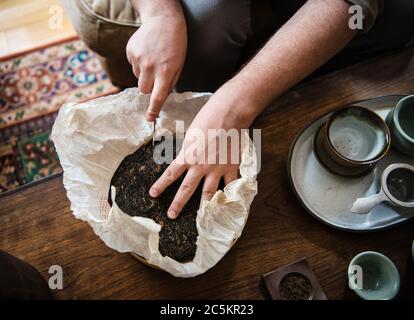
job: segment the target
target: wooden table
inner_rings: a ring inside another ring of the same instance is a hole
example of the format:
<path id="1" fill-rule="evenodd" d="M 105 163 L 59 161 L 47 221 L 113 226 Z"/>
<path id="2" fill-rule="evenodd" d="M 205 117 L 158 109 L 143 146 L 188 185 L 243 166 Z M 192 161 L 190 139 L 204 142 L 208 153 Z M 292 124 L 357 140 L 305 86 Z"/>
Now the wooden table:
<path id="1" fill-rule="evenodd" d="M 115 298 L 122 299 L 158 298 L 225 299 L 263 299 L 264 293 L 260 275 L 303 257 L 307 257 L 329 299 L 356 298 L 347 287 L 346 271 L 350 259 L 359 252 L 366 250 L 380 251 L 389 256 L 396 264 L 402 276 L 402 297 L 414 297 L 414 292 L 408 285 L 411 274 L 407 273 L 411 243 L 414 238 L 414 224 L 410 222 L 385 231 L 365 234 L 358 234 L 335 230 L 323 224 L 312 217 L 300 206 L 289 184 L 286 167 L 289 148 L 294 138 L 303 127 L 324 113 L 356 100 L 391 94 L 408 94 L 414 92 L 414 49 L 403 52 L 358 65 L 300 85 L 287 93 L 277 101 L 255 122 L 254 127 L 262 129 L 262 170 L 259 176 L 259 193 L 253 203 L 250 216 L 242 237 L 218 265 L 199 277 L 188 279 L 175 278 L 166 273 L 152 269 L 136 261 L 131 255 L 118 253 L 105 246 L 86 223 L 75 219 L 72 215 L 60 175 L 33 185 L 0 196 L 0 248 L 34 265 L 45 277 L 49 277 L 48 270 L 51 265 L 60 265 L 63 269 L 64 289 L 56 291 L 56 298 L 83 299 Z"/>

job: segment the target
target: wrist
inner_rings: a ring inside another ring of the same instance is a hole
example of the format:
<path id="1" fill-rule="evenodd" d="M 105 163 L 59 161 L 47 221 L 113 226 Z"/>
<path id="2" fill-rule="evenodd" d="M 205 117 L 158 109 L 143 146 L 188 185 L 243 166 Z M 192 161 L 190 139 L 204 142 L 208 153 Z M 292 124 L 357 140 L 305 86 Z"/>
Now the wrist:
<path id="1" fill-rule="evenodd" d="M 249 128 L 262 109 L 259 101 L 250 93 L 237 83 L 233 83 L 232 79 L 217 90 L 213 97 L 217 103 L 214 104 L 216 108 L 220 108 L 222 113 L 234 127 L 241 129 L 245 128 Z"/>
<path id="2" fill-rule="evenodd" d="M 248 99 L 243 99 L 243 97 L 239 95 L 237 91 L 227 86 L 223 86 L 213 95 L 203 109 L 203 115 L 208 116 L 215 115 L 217 126 L 226 129 L 233 129 L 231 128 L 242 129 L 249 128 L 257 115 L 255 111 L 256 108 L 252 107 Z"/>

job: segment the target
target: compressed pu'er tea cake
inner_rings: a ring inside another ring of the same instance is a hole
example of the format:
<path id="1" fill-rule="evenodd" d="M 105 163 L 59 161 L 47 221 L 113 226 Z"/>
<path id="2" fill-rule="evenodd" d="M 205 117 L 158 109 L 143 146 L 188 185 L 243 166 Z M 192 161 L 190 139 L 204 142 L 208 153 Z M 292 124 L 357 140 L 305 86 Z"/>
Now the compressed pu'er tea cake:
<path id="1" fill-rule="evenodd" d="M 125 208 L 130 200 L 125 195 L 123 205 L 121 197 L 117 200 L 124 209 L 115 204 L 115 186 L 110 188 L 110 183 L 121 162 L 139 147 L 143 146 L 142 142 L 152 137 L 153 129 L 146 123 L 145 116 L 148 109 L 149 97 L 140 93 L 136 88 L 129 88 L 121 93 L 77 104 L 69 103 L 62 106 L 53 127 L 52 137 L 65 174 L 63 181 L 74 217 L 88 223 L 98 237 L 110 248 L 118 252 L 129 252 L 146 260 L 154 266 L 176 277 L 188 278 L 200 275 L 215 266 L 230 250 L 236 239 L 240 237 L 247 221 L 252 200 L 257 192 L 256 163 L 253 156 L 254 147 L 247 134 L 243 134 L 246 143 L 241 151 L 243 160 L 240 169 L 240 177 L 222 192 L 218 192 L 208 204 L 199 209 L 199 199 L 195 196 L 197 211 L 201 214 L 196 217 L 197 223 L 193 230 L 198 232 L 195 258 L 178 261 L 159 252 L 159 237 L 162 227 L 152 219 L 139 216 L 134 211 L 135 217 L 126 213 Z M 158 121 L 155 136 L 162 136 L 175 127 L 177 118 L 190 125 L 196 115 L 210 98 L 211 94 L 187 92 L 183 94 L 171 93 L 168 98 Z M 112 208 L 101 201 L 108 198 L 109 189 L 113 190 Z M 162 235 L 161 251 L 166 254 L 167 245 L 163 241 L 166 237 Z M 120 180 L 114 184 L 125 183 Z M 136 188 L 140 186 L 132 181 Z M 150 212 L 139 213 L 148 215 Z"/>
<path id="2" fill-rule="evenodd" d="M 168 164 L 158 164 L 154 162 L 153 155 L 154 147 L 151 141 L 144 145 L 134 153 L 126 157 L 121 163 L 115 173 L 110 184 L 116 188 L 116 194 L 115 201 L 122 211 L 131 216 L 139 216 L 149 218 L 161 225 L 161 229 L 159 235 L 159 251 L 164 256 L 168 256 L 180 262 L 185 262 L 193 260 L 196 250 L 196 242 L 198 234 L 196 223 L 196 218 L 201 196 L 201 184 L 193 195 L 180 214 L 175 220 L 169 219 L 167 215 L 167 211 L 184 177 L 182 176 L 157 198 L 152 198 L 149 194 L 149 190 L 152 185 L 161 175 L 168 166 Z M 175 156 L 175 145 L 173 149 Z M 159 143 L 157 141 L 155 148 Z"/>

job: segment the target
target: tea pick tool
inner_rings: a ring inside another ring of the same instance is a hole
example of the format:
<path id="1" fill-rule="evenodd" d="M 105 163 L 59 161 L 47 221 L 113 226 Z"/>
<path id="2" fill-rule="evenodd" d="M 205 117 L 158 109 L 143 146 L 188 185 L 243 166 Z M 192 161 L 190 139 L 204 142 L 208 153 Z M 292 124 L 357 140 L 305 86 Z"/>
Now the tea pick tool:
<path id="1" fill-rule="evenodd" d="M 155 138 L 154 140 L 155 135 L 156 121 L 156 119 L 154 119 L 152 126 L 152 144 L 153 148 L 155 144 Z"/>

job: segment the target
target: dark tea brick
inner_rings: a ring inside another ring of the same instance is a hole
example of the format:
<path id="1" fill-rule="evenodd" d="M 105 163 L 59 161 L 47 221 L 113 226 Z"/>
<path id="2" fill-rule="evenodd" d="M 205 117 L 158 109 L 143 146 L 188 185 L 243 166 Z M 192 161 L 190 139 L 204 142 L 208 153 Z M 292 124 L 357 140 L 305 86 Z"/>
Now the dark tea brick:
<path id="1" fill-rule="evenodd" d="M 201 196 L 201 184 L 193 195 L 180 214 L 174 221 L 167 217 L 167 211 L 183 179 L 183 176 L 173 183 L 166 191 L 156 198 L 152 198 L 149 194 L 149 190 L 152 185 L 161 175 L 168 166 L 168 164 L 157 165 L 153 159 L 153 153 L 154 147 L 151 141 L 138 149 L 135 153 L 126 157 L 121 163 L 115 173 L 110 184 L 116 188 L 116 196 L 115 201 L 122 211 L 131 216 L 139 216 L 149 218 L 161 225 L 159 248 L 160 253 L 164 256 L 168 256 L 180 262 L 184 262 L 193 260 L 196 250 L 196 243 L 198 235 L 196 224 L 196 218 Z"/>

